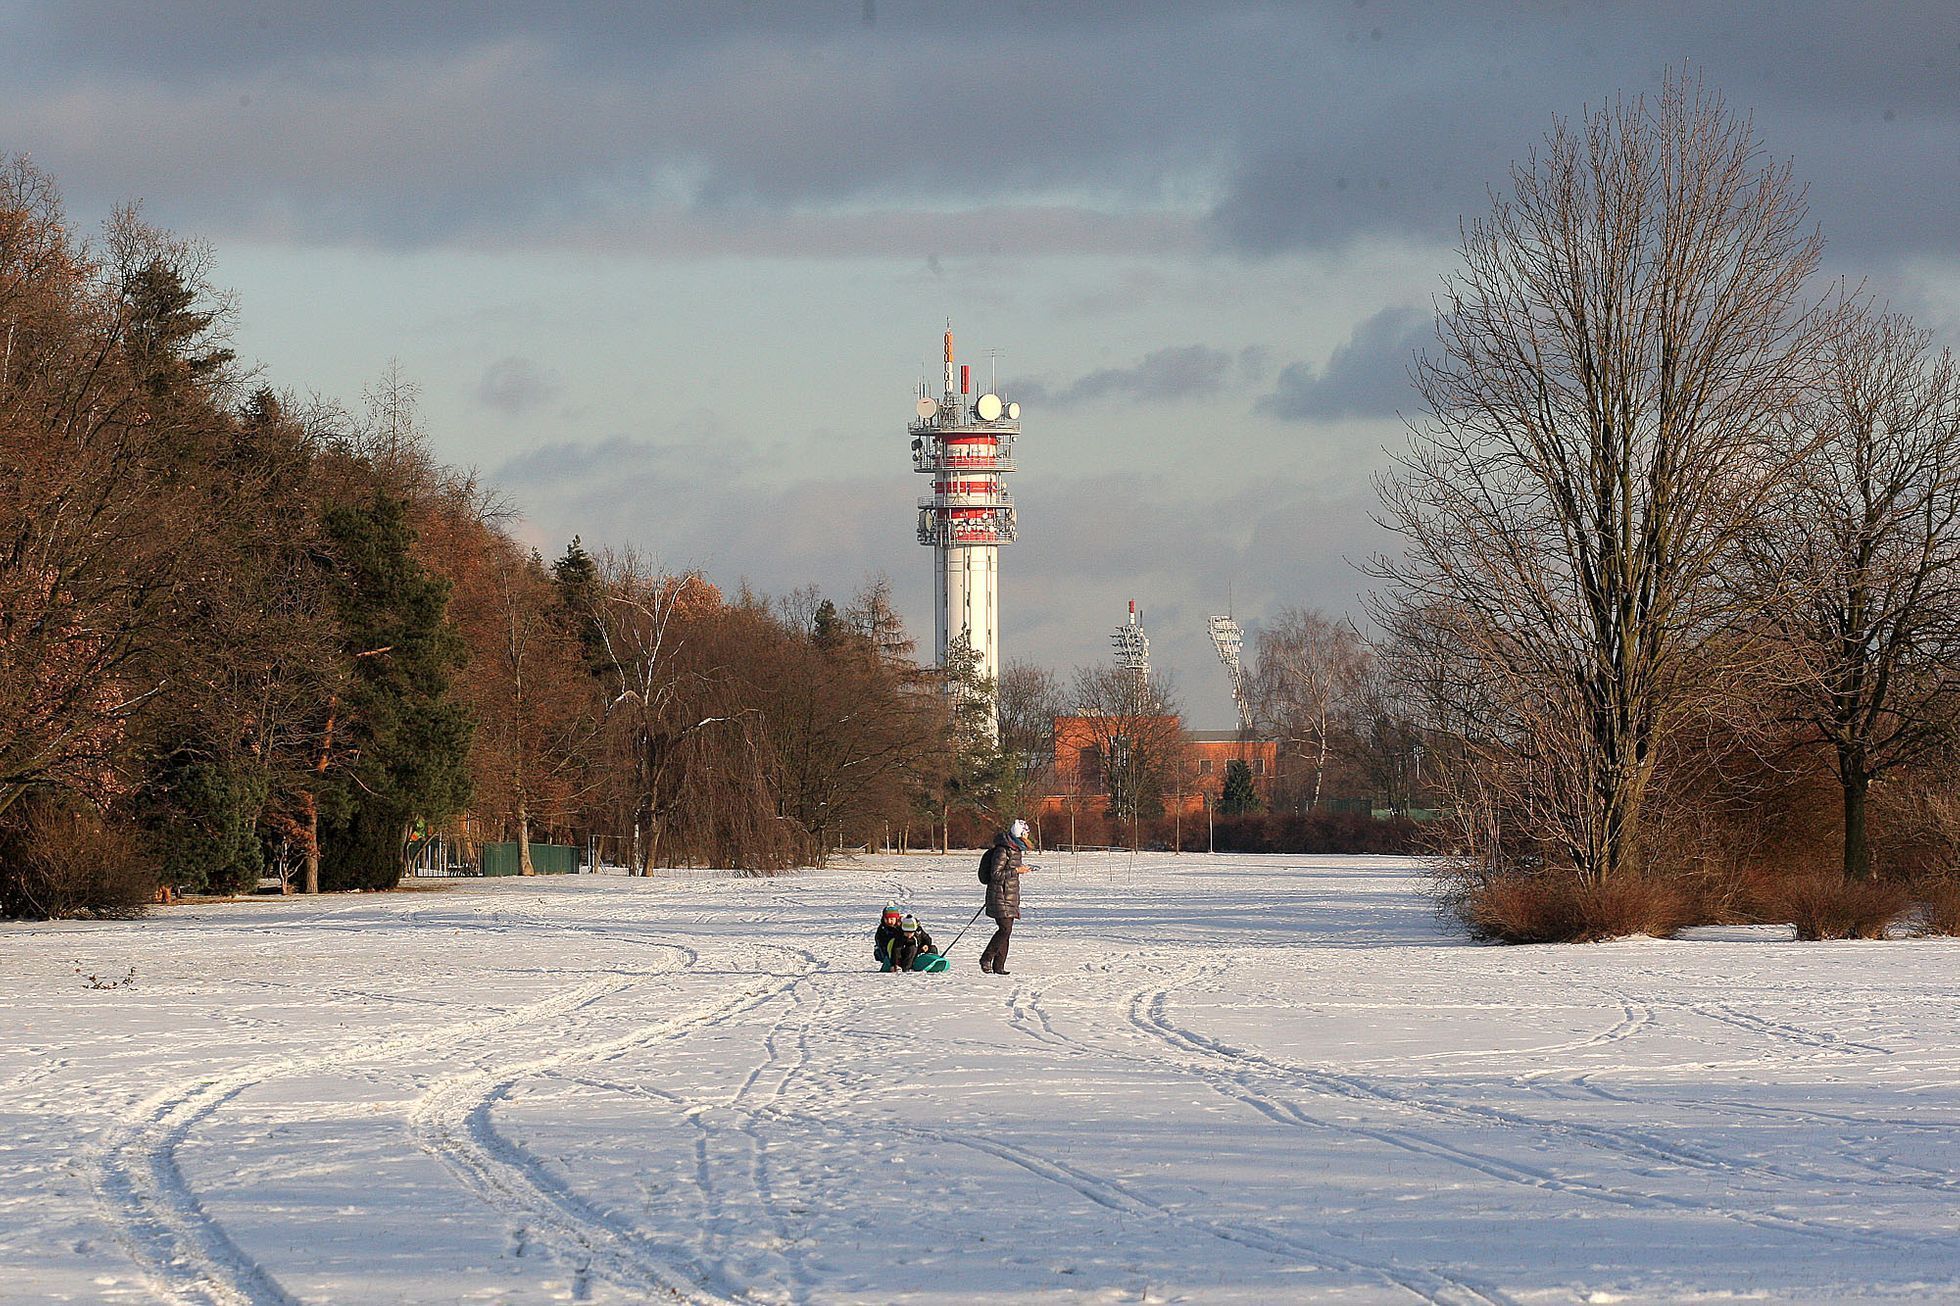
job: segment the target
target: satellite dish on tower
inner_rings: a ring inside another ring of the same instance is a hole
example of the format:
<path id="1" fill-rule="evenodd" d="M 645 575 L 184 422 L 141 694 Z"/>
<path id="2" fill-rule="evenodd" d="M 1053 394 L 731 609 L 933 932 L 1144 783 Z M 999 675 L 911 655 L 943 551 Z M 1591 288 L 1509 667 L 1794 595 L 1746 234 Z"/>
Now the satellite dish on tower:
<path id="1" fill-rule="evenodd" d="M 931 417 L 937 410 L 938 404 L 928 397 L 920 397 L 915 406 L 915 410 L 919 418 L 923 419 Z"/>
<path id="2" fill-rule="evenodd" d="M 991 422 L 996 420 L 1002 415 L 1003 407 L 1000 397 L 991 393 L 987 393 L 980 396 L 975 405 L 976 411 L 981 420 Z"/>
<path id="3" fill-rule="evenodd" d="M 1020 413 L 1020 405 L 1016 402 L 1011 402 L 1006 405 L 1006 413 L 1010 420 L 1018 420 Z"/>

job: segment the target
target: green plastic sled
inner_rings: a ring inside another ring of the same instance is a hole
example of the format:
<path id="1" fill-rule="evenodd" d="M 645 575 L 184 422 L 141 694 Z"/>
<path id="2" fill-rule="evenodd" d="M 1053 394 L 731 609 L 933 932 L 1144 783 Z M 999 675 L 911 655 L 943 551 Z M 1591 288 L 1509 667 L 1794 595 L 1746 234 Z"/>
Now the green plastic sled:
<path id="1" fill-rule="evenodd" d="M 937 973 L 947 971 L 949 963 L 946 957 L 935 953 L 925 953 L 916 958 L 913 967 L 914 972 Z"/>

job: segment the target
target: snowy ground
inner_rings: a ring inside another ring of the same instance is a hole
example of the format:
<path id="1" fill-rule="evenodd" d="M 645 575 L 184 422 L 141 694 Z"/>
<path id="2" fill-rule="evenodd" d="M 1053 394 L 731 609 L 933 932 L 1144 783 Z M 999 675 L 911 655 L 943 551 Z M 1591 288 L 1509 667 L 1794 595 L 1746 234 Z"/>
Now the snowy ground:
<path id="1" fill-rule="evenodd" d="M 1026 884 L 1031 907 L 1004 978 L 977 973 L 978 927 L 946 976 L 879 976 L 865 955 L 879 906 L 897 898 L 947 941 L 979 900 L 970 857 L 887 859 L 773 880 L 567 878 L 458 884 L 438 891 L 180 908 L 143 923 L 0 928 L 0 1300 L 225 1302 L 854 1301 L 1640 1301 L 1756 1297 L 1782 1301 L 1960 1297 L 1960 1082 L 1955 1075 L 1960 946 L 1948 942 L 1796 944 L 1743 939 L 1518 950 L 1467 946 L 1436 924 L 1410 865 L 1382 859 L 1047 856 Z"/>

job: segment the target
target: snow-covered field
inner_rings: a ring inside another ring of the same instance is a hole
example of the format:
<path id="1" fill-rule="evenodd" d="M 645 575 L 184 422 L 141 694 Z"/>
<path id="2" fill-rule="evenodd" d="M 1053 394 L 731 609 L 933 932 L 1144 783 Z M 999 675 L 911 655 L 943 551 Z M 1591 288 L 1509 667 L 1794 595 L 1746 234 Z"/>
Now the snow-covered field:
<path id="1" fill-rule="evenodd" d="M 1743 938 L 1525 950 L 1467 946 L 1436 923 L 1411 865 L 1383 859 L 1046 855 L 1005 978 L 976 972 L 983 920 L 943 976 L 879 976 L 868 963 L 868 936 L 886 899 L 902 901 L 946 942 L 979 902 L 972 857 L 883 859 L 777 879 L 595 877 L 481 882 L 390 895 L 201 906 L 134 923 L 0 928 L 0 1300 L 231 1302 L 842 1301 L 1639 1301 L 1758 1297 L 1779 1301 L 1960 1297 L 1960 947 L 1947 942 L 1794 944 Z"/>

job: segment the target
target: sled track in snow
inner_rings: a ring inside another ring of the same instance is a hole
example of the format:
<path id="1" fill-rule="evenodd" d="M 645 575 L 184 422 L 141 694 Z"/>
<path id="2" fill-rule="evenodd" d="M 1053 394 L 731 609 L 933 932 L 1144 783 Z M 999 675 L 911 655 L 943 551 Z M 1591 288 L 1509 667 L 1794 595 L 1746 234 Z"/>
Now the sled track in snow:
<path id="1" fill-rule="evenodd" d="M 1581 1100 L 1652 1109 L 1663 1106 L 1677 1113 L 1724 1112 L 1762 1120 L 1794 1121 L 1809 1125 L 1831 1122 L 1862 1131 L 1878 1129 L 1946 1134 L 1960 1127 L 1960 1121 L 1949 1119 L 1908 1119 L 1891 1116 L 1851 1116 L 1827 1111 L 1727 1100 L 1713 1101 L 1671 1096 L 1638 1100 L 1591 1082 L 1592 1071 L 1563 1081 L 1563 1086 L 1582 1095 Z M 1760 1162 L 1724 1162 L 1731 1171 L 1759 1171 L 1767 1175 L 1806 1182 L 1838 1184 L 1860 1182 L 1887 1187 L 1915 1188 L 1948 1196 L 1960 1191 L 1960 1180 L 1943 1171 L 1891 1158 L 1875 1159 L 1841 1140 L 1831 1154 L 1863 1171 L 1857 1179 L 1812 1168 L 1779 1166 Z"/>
<path id="2" fill-rule="evenodd" d="M 930 1146 L 968 1150 L 1006 1162 L 1039 1179 L 1074 1192 L 1091 1203 L 1121 1215 L 1154 1219 L 1193 1230 L 1230 1244 L 1375 1282 L 1437 1306 L 1510 1306 L 1510 1299 L 1493 1289 L 1429 1271 L 1369 1262 L 1345 1256 L 1318 1245 L 1253 1224 L 1195 1215 L 1172 1209 L 1123 1183 L 1070 1163 L 1061 1162 L 996 1139 L 980 1138 L 913 1125 L 881 1123 L 883 1133 L 914 1139 Z M 849 1136 L 831 1121 L 783 1106 L 765 1105 L 755 1113 L 761 1117 L 839 1136 Z"/>
<path id="3" fill-rule="evenodd" d="M 187 1306 L 258 1306 L 295 1300 L 274 1278 L 231 1240 L 184 1175 L 175 1154 L 197 1126 L 241 1093 L 280 1077 L 380 1059 L 397 1060 L 565 1015 L 626 986 L 627 980 L 609 977 L 499 1014 L 352 1043 L 323 1053 L 271 1059 L 229 1071 L 192 1077 L 142 1102 L 113 1127 L 91 1159 L 91 1185 L 104 1221 L 113 1230 L 158 1297 Z"/>
<path id="4" fill-rule="evenodd" d="M 795 1028 L 793 1059 L 785 1059 L 779 1048 L 789 1020 L 805 1009 L 806 1000 L 795 985 L 787 992 L 792 1001 L 772 1025 L 764 1041 L 765 1060 L 746 1077 L 729 1105 L 742 1117 L 739 1128 L 749 1152 L 749 1188 L 782 1249 L 793 1246 L 792 1231 L 785 1217 L 780 1180 L 767 1134 L 756 1126 L 761 1110 L 787 1100 L 791 1084 L 808 1072 L 814 1061 L 810 1041 L 811 1019 L 802 1020 Z M 787 1286 L 792 1304 L 808 1302 L 814 1282 L 806 1267 L 785 1251 L 776 1255 L 778 1273 Z M 747 1105 L 753 1097 L 760 1097 L 761 1108 Z M 763 1090 L 763 1079 L 773 1071 L 772 1082 Z M 818 1010 L 823 1006 L 821 997 L 817 999 Z M 833 1093 L 833 1102 L 841 1098 Z"/>
<path id="5" fill-rule="evenodd" d="M 1510 1183 L 1635 1210 L 1669 1210 L 1715 1217 L 1767 1231 L 1891 1251 L 1932 1251 L 1942 1246 L 1930 1240 L 1865 1229 L 1848 1228 L 1794 1216 L 1721 1207 L 1666 1194 L 1635 1191 L 1556 1174 L 1552 1171 L 1468 1149 L 1422 1133 L 1326 1120 L 1262 1086 L 1261 1081 L 1278 1080 L 1320 1095 L 1389 1107 L 1414 1116 L 1553 1133 L 1611 1151 L 1730 1177 L 1753 1167 L 1620 1130 L 1534 1118 L 1495 1108 L 1419 1099 L 1389 1090 L 1362 1079 L 1294 1066 L 1213 1039 L 1176 1024 L 1168 1014 L 1170 992 L 1197 979 L 1195 972 L 1178 985 L 1140 990 L 1129 1002 L 1130 1024 L 1141 1033 L 1182 1054 L 1187 1069 L 1214 1090 L 1280 1123 L 1365 1137 L 1402 1151 L 1437 1159 Z"/>
<path id="6" fill-rule="evenodd" d="M 1841 1038 L 1837 1035 L 1805 1029 L 1789 1023 L 1751 1014 L 1724 1003 L 1701 1004 L 1682 1002 L 1674 1004 L 1683 1010 L 1743 1031 L 1808 1049 L 1847 1055 L 1892 1056 L 1892 1050 L 1875 1045 Z"/>
<path id="7" fill-rule="evenodd" d="M 788 1083 L 805 1073 L 812 1062 L 808 1019 L 797 1025 L 794 1058 L 785 1057 L 778 1048 L 791 1019 L 807 1005 L 800 988 L 811 976 L 805 974 L 774 996 L 789 999 L 764 1038 L 765 1057 L 726 1101 L 710 1105 L 637 1082 L 622 1082 L 587 1071 L 560 1069 L 547 1072 L 557 1079 L 599 1091 L 658 1102 L 695 1131 L 694 1147 L 696 1196 L 706 1255 L 716 1266 L 708 1277 L 730 1286 L 731 1295 L 745 1301 L 755 1288 L 734 1289 L 737 1280 L 770 1280 L 792 1304 L 807 1302 L 816 1281 L 789 1250 L 793 1238 L 785 1217 L 769 1139 L 758 1123 L 786 1097 Z M 760 1254 L 764 1264 L 736 1267 L 733 1256 L 741 1235 L 767 1225 L 782 1249 Z M 716 1162 L 717 1153 L 727 1145 L 747 1150 L 747 1197 L 729 1194 L 721 1176 L 732 1169 Z M 834 1103 L 842 1100 L 835 1084 L 826 1084 L 826 1099 Z M 768 1076 L 775 1082 L 766 1089 L 758 1088 Z"/>
<path id="8" fill-rule="evenodd" d="M 723 1277 L 674 1246 L 663 1245 L 629 1221 L 577 1192 L 538 1158 L 496 1128 L 492 1113 L 519 1081 L 572 1067 L 600 1063 L 717 1027 L 788 992 L 810 972 L 775 977 L 595 1044 L 578 1046 L 500 1066 L 445 1077 L 434 1082 L 409 1114 L 410 1130 L 420 1145 L 448 1166 L 482 1202 L 535 1234 L 542 1232 L 547 1251 L 577 1279 L 596 1274 L 628 1291 L 681 1300 L 726 1303 L 732 1298 L 707 1283 Z M 795 949 L 813 970 L 819 963 L 814 955 Z"/>
<path id="9" fill-rule="evenodd" d="M 1043 1157 L 995 1139 L 978 1139 L 902 1125 L 899 1131 L 936 1143 L 981 1152 L 1019 1167 L 1029 1173 L 1072 1190 L 1096 1204 L 1121 1214 L 1144 1215 L 1195 1230 L 1221 1241 L 1370 1280 L 1437 1306 L 1455 1306 L 1459 1303 L 1505 1306 L 1511 1300 L 1495 1287 L 1432 1270 L 1367 1261 L 1338 1253 L 1323 1245 L 1257 1225 L 1173 1210 L 1115 1179 L 1105 1178 L 1074 1164 Z M 1058 1030 L 1041 1002 L 1039 989 L 1024 980 L 1007 998 L 1010 1025 L 1038 1044 L 1070 1056 L 1131 1061 L 1157 1068 L 1157 1064 L 1090 1047 Z"/>

